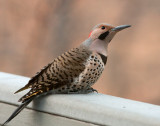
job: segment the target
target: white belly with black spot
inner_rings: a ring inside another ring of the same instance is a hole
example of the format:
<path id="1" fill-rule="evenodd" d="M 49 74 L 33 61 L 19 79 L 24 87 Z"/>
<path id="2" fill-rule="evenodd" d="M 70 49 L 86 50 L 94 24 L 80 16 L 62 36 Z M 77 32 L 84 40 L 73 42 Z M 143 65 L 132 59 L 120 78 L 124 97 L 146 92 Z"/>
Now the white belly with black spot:
<path id="1" fill-rule="evenodd" d="M 95 53 L 93 53 L 87 60 L 85 63 L 86 68 L 84 70 L 78 77 L 74 78 L 74 80 L 70 85 L 68 88 L 67 85 L 64 86 L 58 89 L 57 91 L 61 92 L 72 91 L 70 92 L 75 91 L 86 89 L 91 86 L 98 80 L 104 69 L 104 64 L 99 54 Z"/>
<path id="2" fill-rule="evenodd" d="M 98 54 L 95 53 L 91 55 L 88 59 L 86 63 L 86 68 L 80 75 L 77 79 L 77 83 L 75 84 L 80 85 L 83 87 L 87 87 L 92 85 L 98 80 L 104 69 L 104 64 L 101 58 Z"/>

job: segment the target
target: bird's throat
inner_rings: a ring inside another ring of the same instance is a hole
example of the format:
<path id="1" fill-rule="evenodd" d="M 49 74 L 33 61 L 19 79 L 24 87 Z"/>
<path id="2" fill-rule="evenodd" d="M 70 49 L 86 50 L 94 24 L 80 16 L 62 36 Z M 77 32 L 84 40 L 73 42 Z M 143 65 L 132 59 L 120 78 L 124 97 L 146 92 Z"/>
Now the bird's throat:
<path id="1" fill-rule="evenodd" d="M 90 50 L 104 55 L 105 56 L 107 56 L 107 51 L 108 45 L 105 41 L 97 39 L 98 40 L 94 40 L 89 46 Z"/>

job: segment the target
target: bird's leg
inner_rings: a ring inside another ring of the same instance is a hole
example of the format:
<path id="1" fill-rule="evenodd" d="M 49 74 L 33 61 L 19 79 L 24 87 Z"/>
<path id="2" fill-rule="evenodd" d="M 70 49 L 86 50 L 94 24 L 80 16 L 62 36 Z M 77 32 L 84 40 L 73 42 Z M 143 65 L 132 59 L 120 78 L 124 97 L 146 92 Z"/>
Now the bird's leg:
<path id="1" fill-rule="evenodd" d="M 82 91 L 85 91 L 83 92 L 87 94 L 88 93 L 97 92 L 98 94 L 98 91 L 97 90 L 92 88 L 92 87 L 89 86 L 89 87 Z"/>
<path id="2" fill-rule="evenodd" d="M 99 92 L 97 90 L 92 88 L 93 87 L 89 87 L 79 90 L 69 91 L 66 93 L 71 94 L 86 94 L 94 92 L 98 92 L 97 93 Z"/>
<path id="3" fill-rule="evenodd" d="M 91 90 L 89 91 L 94 92 L 98 93 L 99 92 L 95 89 L 91 87 L 87 90 Z"/>
<path id="4" fill-rule="evenodd" d="M 75 90 L 73 91 L 68 91 L 67 94 L 83 94 L 81 90 Z"/>
<path id="5" fill-rule="evenodd" d="M 71 94 L 70 91 L 70 84 L 67 84 L 67 94 Z"/>

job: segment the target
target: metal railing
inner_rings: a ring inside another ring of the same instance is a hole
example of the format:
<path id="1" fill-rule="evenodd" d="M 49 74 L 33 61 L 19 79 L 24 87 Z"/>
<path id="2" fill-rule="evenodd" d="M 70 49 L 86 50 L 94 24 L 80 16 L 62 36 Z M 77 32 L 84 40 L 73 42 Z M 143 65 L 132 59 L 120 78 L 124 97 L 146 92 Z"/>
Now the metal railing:
<path id="1" fill-rule="evenodd" d="M 67 126 L 95 126 L 99 125 L 112 126 L 160 126 L 160 106 L 126 99 L 112 96 L 108 95 L 93 93 L 88 94 L 71 94 L 67 95 L 63 94 L 58 94 L 43 96 L 36 99 L 31 103 L 14 119 L 7 125 L 10 126 Z M 15 91 L 23 86 L 28 82 L 29 78 L 21 76 L 0 72 L 0 124 L 2 124 L 10 115 L 19 104 L 17 101 L 20 97 L 26 93 L 26 91 L 22 92 L 18 94 L 14 94 Z"/>

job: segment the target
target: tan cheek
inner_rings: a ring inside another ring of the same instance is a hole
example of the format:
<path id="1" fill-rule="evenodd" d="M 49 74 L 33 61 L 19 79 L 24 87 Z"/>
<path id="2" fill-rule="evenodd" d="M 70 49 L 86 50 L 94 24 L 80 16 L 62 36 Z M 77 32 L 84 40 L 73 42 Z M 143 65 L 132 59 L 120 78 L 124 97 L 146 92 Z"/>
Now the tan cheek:
<path id="1" fill-rule="evenodd" d="M 100 34 L 100 30 L 98 29 L 96 29 L 92 32 L 91 37 L 93 39 L 99 38 L 98 37 Z"/>

